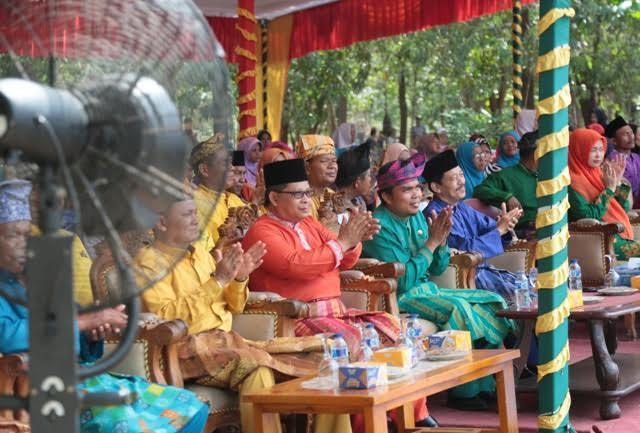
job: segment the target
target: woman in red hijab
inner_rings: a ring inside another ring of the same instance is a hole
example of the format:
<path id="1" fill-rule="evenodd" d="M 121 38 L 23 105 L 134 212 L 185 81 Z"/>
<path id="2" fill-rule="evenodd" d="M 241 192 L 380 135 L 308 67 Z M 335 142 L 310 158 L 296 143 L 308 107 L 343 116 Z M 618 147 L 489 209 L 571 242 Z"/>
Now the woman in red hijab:
<path id="1" fill-rule="evenodd" d="M 623 175 L 626 163 L 623 155 L 617 155 L 611 160 L 605 160 L 606 143 L 604 138 L 597 132 L 591 129 L 579 128 L 571 133 L 569 147 L 569 169 L 571 177 L 571 185 L 569 189 L 569 218 L 573 221 L 584 218 L 592 218 L 606 222 L 623 224 L 625 230 L 616 237 L 614 245 L 616 254 L 619 259 L 623 260 L 640 255 L 640 243 L 633 240 L 633 233 L 629 219 L 626 212 L 630 209 L 629 197 L 630 187 L 624 180 Z"/>

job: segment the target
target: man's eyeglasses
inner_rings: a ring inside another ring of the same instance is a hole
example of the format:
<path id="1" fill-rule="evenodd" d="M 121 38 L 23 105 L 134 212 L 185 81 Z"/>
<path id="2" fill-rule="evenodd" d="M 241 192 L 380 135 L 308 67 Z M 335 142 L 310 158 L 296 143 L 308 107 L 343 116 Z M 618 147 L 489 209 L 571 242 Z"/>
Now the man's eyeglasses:
<path id="1" fill-rule="evenodd" d="M 304 197 L 310 198 L 314 195 L 312 190 L 306 190 L 304 191 L 279 191 L 279 193 L 283 193 L 288 194 L 294 197 L 295 199 L 299 200 L 303 198 Z"/>

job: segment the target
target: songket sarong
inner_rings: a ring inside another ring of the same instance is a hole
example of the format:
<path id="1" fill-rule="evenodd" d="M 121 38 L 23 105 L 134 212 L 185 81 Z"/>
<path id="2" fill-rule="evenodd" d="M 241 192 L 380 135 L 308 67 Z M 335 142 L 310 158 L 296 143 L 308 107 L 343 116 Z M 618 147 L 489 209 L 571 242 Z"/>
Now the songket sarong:
<path id="1" fill-rule="evenodd" d="M 466 330 L 470 332 L 472 341 L 483 340 L 492 347 L 498 347 L 504 338 L 513 328 L 513 323 L 508 319 L 496 317 L 496 311 L 507 308 L 506 301 L 498 294 L 482 290 L 448 289 L 438 288 L 433 282 L 426 282 L 408 290 L 399 297 L 399 306 L 401 310 L 416 314 L 425 319 L 433 322 L 441 329 Z"/>
<path id="2" fill-rule="evenodd" d="M 309 336 L 321 333 L 341 333 L 348 345 L 350 353 L 354 359 L 359 355 L 361 335 L 359 329 L 354 325 L 362 323 L 372 323 L 378 332 L 382 345 L 392 345 L 398 341 L 400 332 L 400 325 L 398 319 L 387 313 L 378 311 L 373 312 L 354 309 L 347 309 L 339 298 L 332 298 L 309 302 L 309 317 L 296 321 L 295 332 L 296 336 Z"/>
<path id="3" fill-rule="evenodd" d="M 211 330 L 186 337 L 178 346 L 178 354 L 182 375 L 185 380 L 196 380 L 199 384 L 236 390 L 246 377 L 259 367 L 268 367 L 286 376 L 297 377 L 315 374 L 321 354 L 321 341 L 315 337 L 306 339 L 282 338 L 275 339 L 270 342 L 251 342 L 232 331 Z M 266 352 L 272 349 L 274 354 Z"/>
<path id="4" fill-rule="evenodd" d="M 90 378 L 81 383 L 78 387 L 79 393 L 129 391 L 134 398 L 132 404 L 115 406 L 99 406 L 83 409 L 80 414 L 80 424 L 82 433 L 200 433 L 205 424 L 209 412 L 207 405 L 200 401 L 195 394 L 180 388 L 155 384 L 138 377 L 107 373 Z"/>

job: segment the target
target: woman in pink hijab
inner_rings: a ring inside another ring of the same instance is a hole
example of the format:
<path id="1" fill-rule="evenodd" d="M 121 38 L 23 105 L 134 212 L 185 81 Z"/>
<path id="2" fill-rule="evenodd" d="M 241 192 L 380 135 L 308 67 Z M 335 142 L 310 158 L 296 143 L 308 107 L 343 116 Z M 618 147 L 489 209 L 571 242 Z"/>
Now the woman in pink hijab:
<path id="1" fill-rule="evenodd" d="M 411 154 L 408 148 L 403 144 L 398 142 L 398 143 L 389 144 L 383 154 L 382 159 L 379 165 L 380 167 L 389 162 L 397 160 L 405 160 L 409 158 Z"/>
<path id="2" fill-rule="evenodd" d="M 263 149 L 262 144 L 256 137 L 246 137 L 239 142 L 238 149 L 244 151 L 245 161 L 245 179 L 247 183 L 253 187 L 255 187 L 258 173 L 258 164 L 261 158 Z"/>

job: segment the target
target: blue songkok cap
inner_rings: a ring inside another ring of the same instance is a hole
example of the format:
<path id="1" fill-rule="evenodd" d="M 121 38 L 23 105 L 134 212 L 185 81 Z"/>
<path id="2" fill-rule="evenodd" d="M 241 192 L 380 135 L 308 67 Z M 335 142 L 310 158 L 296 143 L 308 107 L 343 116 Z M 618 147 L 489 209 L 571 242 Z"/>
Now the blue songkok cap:
<path id="1" fill-rule="evenodd" d="M 32 186 L 30 182 L 22 180 L 9 180 L 0 182 L 0 224 L 8 223 L 18 221 L 31 221 L 30 204 L 29 199 Z"/>

